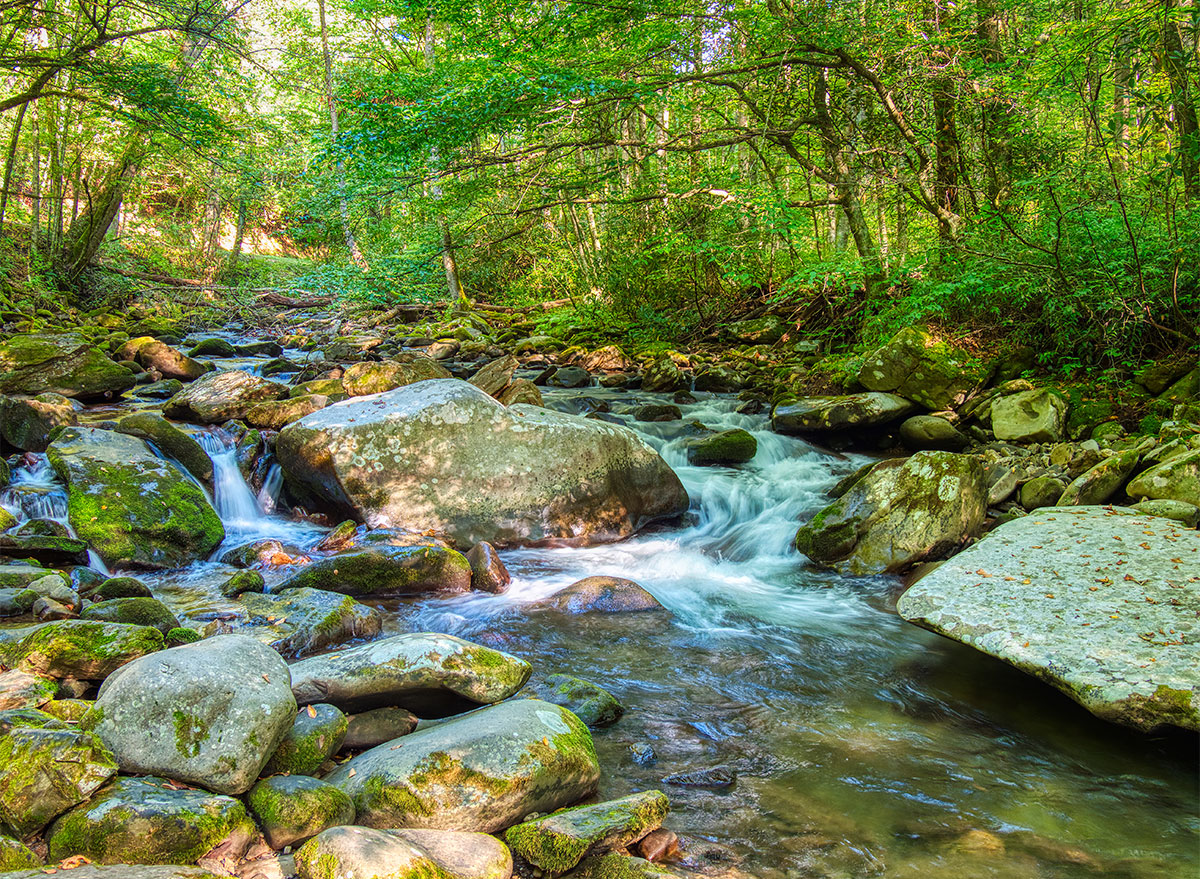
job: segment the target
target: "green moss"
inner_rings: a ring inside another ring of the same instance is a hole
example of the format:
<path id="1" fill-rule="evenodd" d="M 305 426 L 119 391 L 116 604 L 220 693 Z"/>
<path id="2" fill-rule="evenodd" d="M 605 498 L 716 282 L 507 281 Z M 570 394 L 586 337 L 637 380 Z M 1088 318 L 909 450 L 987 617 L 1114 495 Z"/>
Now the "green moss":
<path id="1" fill-rule="evenodd" d="M 542 830 L 537 821 L 511 827 L 504 835 L 505 841 L 513 851 L 543 870 L 553 874 L 561 874 L 576 866 L 592 845 L 589 841 Z"/>
<path id="2" fill-rule="evenodd" d="M 210 735 L 208 724 L 201 718 L 176 709 L 173 714 L 176 746 L 178 753 L 187 758 L 193 758 L 199 755 L 203 742 L 207 741 Z"/>
<path id="3" fill-rule="evenodd" d="M 171 646 L 179 646 L 203 640 L 203 636 L 198 632 L 192 629 L 184 627 L 175 627 L 167 631 L 164 636 L 166 642 Z"/>
<path id="4" fill-rule="evenodd" d="M 104 678 L 119 666 L 133 659 L 163 649 L 162 635 L 154 628 L 96 621 L 76 620 L 62 620 L 44 625 L 24 638 L 13 649 L 9 657 L 17 659 L 20 665 L 40 673 L 60 677 L 72 676 L 95 680 Z"/>
<path id="5" fill-rule="evenodd" d="M 373 776 L 365 783 L 363 791 L 355 800 L 356 807 L 362 812 L 368 809 L 379 810 L 381 805 L 388 811 L 398 815 L 427 817 L 433 813 L 432 808 L 427 804 L 411 789 L 412 783 L 408 779 L 402 784 L 398 781 L 389 784 L 380 776 Z"/>

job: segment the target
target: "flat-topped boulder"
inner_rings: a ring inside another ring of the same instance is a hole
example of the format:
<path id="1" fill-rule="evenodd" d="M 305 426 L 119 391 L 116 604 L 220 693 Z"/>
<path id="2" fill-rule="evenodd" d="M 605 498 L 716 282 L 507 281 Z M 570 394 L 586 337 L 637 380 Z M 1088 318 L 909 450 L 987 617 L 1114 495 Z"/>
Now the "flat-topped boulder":
<path id="1" fill-rule="evenodd" d="M 1200 592 L 1200 534 L 1173 521 L 1118 507 L 1063 507 L 1041 510 L 1000 527 L 917 582 L 899 599 L 898 611 L 906 619 L 1000 659 L 1051 684 L 1098 716 L 1143 731 L 1166 725 L 1200 730 L 1200 622 L 1197 618 L 1197 596 Z"/>
<path id="2" fill-rule="evenodd" d="M 807 397 L 775 405 L 771 415 L 772 429 L 779 433 L 800 435 L 833 433 L 886 425 L 900 421 L 917 411 L 918 406 L 909 400 L 895 394 L 879 392 L 867 392 L 857 394 Z"/>
<path id="3" fill-rule="evenodd" d="M 118 394 L 134 386 L 135 376 L 80 336 L 72 334 L 49 334 L 45 335 L 16 335 L 0 344 L 0 393 L 33 396 L 49 392 L 84 400 L 102 399 Z"/>
<path id="4" fill-rule="evenodd" d="M 205 374 L 167 401 L 163 408 L 164 416 L 205 424 L 220 423 L 233 419 L 244 418 L 255 404 L 287 397 L 288 387 L 242 371 L 224 370 Z"/>
<path id="5" fill-rule="evenodd" d="M 688 498 L 680 480 L 659 455 L 628 428 L 523 404 L 506 407 L 470 383 L 453 379 L 435 379 L 335 404 L 289 425 L 278 435 L 277 454 L 291 490 L 303 500 L 374 525 L 438 532 L 465 549 L 484 539 L 498 546 L 546 543 L 581 545 L 626 538 L 646 523 L 686 512 Z"/>

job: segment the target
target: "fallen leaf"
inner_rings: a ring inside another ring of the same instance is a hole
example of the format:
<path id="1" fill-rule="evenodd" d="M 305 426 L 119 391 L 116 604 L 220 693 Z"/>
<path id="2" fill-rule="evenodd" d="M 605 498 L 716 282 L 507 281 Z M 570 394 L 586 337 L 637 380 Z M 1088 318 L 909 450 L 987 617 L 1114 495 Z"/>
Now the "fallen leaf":
<path id="1" fill-rule="evenodd" d="M 310 718 L 315 718 L 317 715 L 315 709 L 312 705 L 308 705 L 306 710 Z"/>
<path id="2" fill-rule="evenodd" d="M 262 677 L 267 683 L 270 683 L 270 679 L 268 675 L 264 673 L 263 672 Z"/>

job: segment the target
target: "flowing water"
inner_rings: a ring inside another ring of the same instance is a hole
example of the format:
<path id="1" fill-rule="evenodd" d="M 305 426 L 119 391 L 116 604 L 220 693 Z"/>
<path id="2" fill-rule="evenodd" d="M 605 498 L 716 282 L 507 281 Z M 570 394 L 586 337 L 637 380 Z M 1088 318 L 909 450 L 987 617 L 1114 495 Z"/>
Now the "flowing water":
<path id="1" fill-rule="evenodd" d="M 690 838 L 694 864 L 719 875 L 788 879 L 795 877 L 1079 877 L 1099 875 L 1175 879 L 1200 873 L 1196 737 L 1138 736 L 1097 720 L 1057 692 L 996 661 L 903 622 L 893 612 L 901 584 L 889 577 L 849 578 L 814 569 L 789 547 L 798 522 L 825 503 L 827 488 L 861 463 L 770 432 L 764 416 L 736 414 L 734 400 L 713 397 L 684 407 L 684 422 L 632 425 L 677 470 L 693 501 L 682 527 L 655 529 L 622 543 L 588 548 L 525 549 L 502 553 L 514 579 L 507 594 L 372 602 L 387 613 L 386 632 L 434 630 L 466 637 L 526 657 L 540 676 L 568 672 L 602 684 L 626 705 L 624 719 L 595 735 L 603 769 L 603 797 L 661 786 L 674 803 L 668 824 Z M 302 552 L 320 538 L 320 529 L 273 514 L 281 477 L 276 467 L 257 497 L 241 478 L 230 435 L 215 429 L 198 435 L 214 462 L 214 502 L 229 532 L 222 549 L 270 536 Z M 532 609 L 533 602 L 593 573 L 636 579 L 671 613 L 566 616 Z M 233 569 L 212 561 L 145 579 L 173 610 L 195 623 L 235 607 L 214 586 Z M 720 430 L 738 426 L 754 432 L 760 446 L 753 462 L 738 468 L 691 468 L 682 445 L 692 420 Z M 52 478 L 37 467 L 18 473 L 0 503 L 34 516 L 31 506 L 58 503 Z M 547 394 L 549 405 L 574 409 L 654 399 L 593 388 Z M 699 787 L 664 783 L 669 774 L 716 769 L 725 786 Z"/>

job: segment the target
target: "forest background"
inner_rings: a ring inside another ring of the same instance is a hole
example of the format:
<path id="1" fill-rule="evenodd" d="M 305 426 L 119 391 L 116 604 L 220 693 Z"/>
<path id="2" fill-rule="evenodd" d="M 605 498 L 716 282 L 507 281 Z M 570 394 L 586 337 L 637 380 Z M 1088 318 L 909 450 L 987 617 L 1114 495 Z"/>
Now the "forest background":
<path id="1" fill-rule="evenodd" d="M 0 0 L 0 230 L 0 312 L 35 323 L 73 308 L 96 313 L 156 297 L 156 308 L 186 308 L 179 291 L 235 304 L 270 291 L 380 302 L 486 302 L 527 312 L 543 331 L 582 345 L 616 341 L 639 350 L 717 336 L 729 321 L 773 312 L 832 352 L 872 344 L 915 322 L 983 348 L 1027 346 L 1040 366 L 1064 373 L 1122 375 L 1149 359 L 1196 348 L 1200 335 L 1200 138 L 1196 45 L 1200 6 L 1192 0 L 894 0 L 560 0 Z"/>

